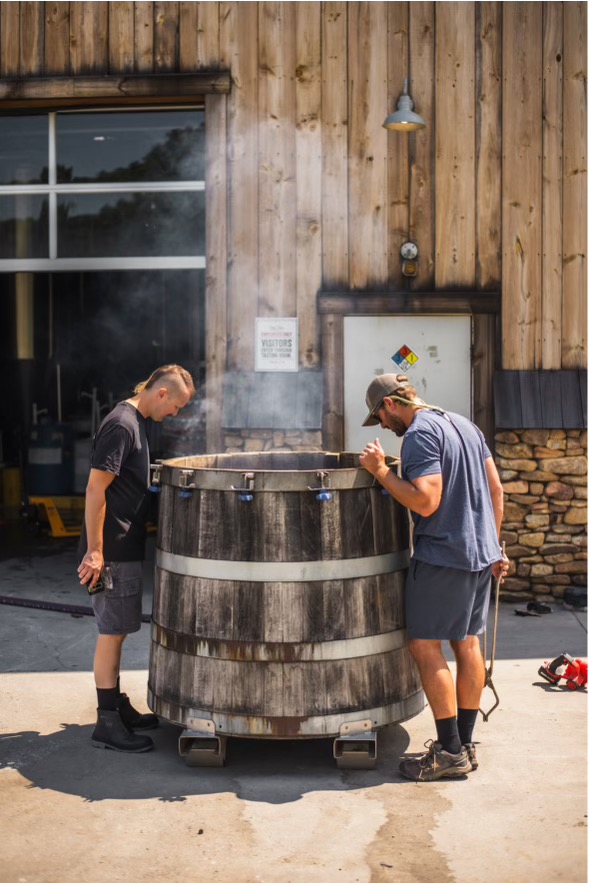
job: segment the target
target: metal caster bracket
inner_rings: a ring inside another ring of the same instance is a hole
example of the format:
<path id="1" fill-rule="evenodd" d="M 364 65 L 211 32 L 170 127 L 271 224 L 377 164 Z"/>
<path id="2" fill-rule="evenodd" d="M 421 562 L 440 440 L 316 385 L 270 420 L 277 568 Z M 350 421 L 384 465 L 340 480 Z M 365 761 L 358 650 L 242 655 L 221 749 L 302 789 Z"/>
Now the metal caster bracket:
<path id="1" fill-rule="evenodd" d="M 369 719 L 342 724 L 340 728 L 340 735 L 334 739 L 333 751 L 336 764 L 339 769 L 375 769 L 377 761 L 377 733 L 372 730 L 372 723 Z"/>
<path id="2" fill-rule="evenodd" d="M 179 738 L 178 747 L 180 756 L 184 758 L 187 766 L 194 766 L 223 767 L 225 762 L 227 736 L 217 736 L 213 721 L 193 718 L 186 722 L 191 725 L 183 730 Z"/>

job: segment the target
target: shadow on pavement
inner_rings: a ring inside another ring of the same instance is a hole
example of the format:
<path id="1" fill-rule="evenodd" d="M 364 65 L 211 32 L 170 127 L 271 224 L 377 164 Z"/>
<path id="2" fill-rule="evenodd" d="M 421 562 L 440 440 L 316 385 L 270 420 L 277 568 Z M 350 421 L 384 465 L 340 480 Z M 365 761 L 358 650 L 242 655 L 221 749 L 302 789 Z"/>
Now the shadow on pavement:
<path id="1" fill-rule="evenodd" d="M 0 736 L 0 769 L 14 769 L 29 781 L 31 787 L 79 796 L 86 801 L 152 799 L 168 802 L 180 802 L 191 796 L 232 792 L 241 799 L 281 804 L 297 801 L 306 793 L 316 791 L 344 791 L 377 787 L 385 783 L 408 782 L 398 774 L 398 763 L 409 745 L 409 736 L 404 727 L 395 724 L 379 731 L 377 768 L 373 770 L 338 770 L 333 759 L 331 739 L 311 740 L 276 740 L 228 739 L 226 766 L 222 768 L 188 767 L 177 752 L 179 728 L 164 722 L 158 729 L 150 733 L 155 743 L 155 751 L 132 756 L 117 752 L 92 748 L 90 741 L 93 725 L 62 724 L 59 731 L 44 735 L 34 731 L 15 732 Z"/>

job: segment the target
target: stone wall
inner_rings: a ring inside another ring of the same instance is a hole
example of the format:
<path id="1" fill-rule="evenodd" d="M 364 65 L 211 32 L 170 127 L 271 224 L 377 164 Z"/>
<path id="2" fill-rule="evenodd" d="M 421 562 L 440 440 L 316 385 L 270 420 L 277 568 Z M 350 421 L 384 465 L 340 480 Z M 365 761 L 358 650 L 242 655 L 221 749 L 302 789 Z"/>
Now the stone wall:
<path id="1" fill-rule="evenodd" d="M 244 429 L 224 432 L 224 448 L 225 452 L 283 451 L 316 450 L 322 450 L 322 436 L 320 430 L 312 431 L 288 430 L 256 429 Z"/>
<path id="2" fill-rule="evenodd" d="M 507 599 L 536 599 L 549 601 L 561 598 L 568 586 L 587 586 L 587 433 L 583 430 L 538 430 L 500 431 L 496 436 L 496 460 L 505 493 L 505 508 L 502 535 L 511 564 L 502 591 Z"/>

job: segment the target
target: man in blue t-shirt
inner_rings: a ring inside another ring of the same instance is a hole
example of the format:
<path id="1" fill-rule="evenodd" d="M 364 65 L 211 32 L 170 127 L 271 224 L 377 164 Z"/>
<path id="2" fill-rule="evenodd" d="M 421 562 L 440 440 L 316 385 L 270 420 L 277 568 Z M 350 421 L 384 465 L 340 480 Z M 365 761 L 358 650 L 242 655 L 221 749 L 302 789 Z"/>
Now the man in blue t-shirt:
<path id="1" fill-rule="evenodd" d="M 400 762 L 400 773 L 419 782 L 463 775 L 479 767 L 472 735 L 486 676 L 478 635 L 485 631 L 492 577 L 503 579 L 508 567 L 498 541 L 503 512 L 503 491 L 497 470 L 481 431 L 466 418 L 423 403 L 405 375 L 382 374 L 374 379 L 367 389 L 366 403 L 370 412 L 362 425 L 379 425 L 403 438 L 400 477 L 386 465 L 384 452 L 378 439 L 366 446 L 359 461 L 395 499 L 411 511 L 414 526 L 413 552 L 406 583 L 406 618 L 410 652 L 417 663 L 423 687 L 435 719 L 437 737 L 423 757 Z M 457 662 L 456 687 L 443 654 L 442 641 L 449 640 Z"/>
<path id="2" fill-rule="evenodd" d="M 79 548 L 80 563 L 78 570 L 80 581 L 90 591 L 98 632 L 94 661 L 94 674 L 98 701 L 97 722 L 91 737 L 93 746 L 127 752 L 145 752 L 154 746 L 149 736 L 135 732 L 158 726 L 156 714 L 142 714 L 133 708 L 127 695 L 121 692 L 119 676 L 122 647 L 126 636 L 140 629 L 142 609 L 142 563 L 144 558 L 149 489 L 150 460 L 146 426 L 148 418 L 159 423 L 167 416 L 175 415 L 190 401 L 195 391 L 191 374 L 179 365 L 166 365 L 153 372 L 149 379 L 136 385 L 133 396 L 118 404 L 103 420 L 93 441 L 90 473 L 86 492 L 85 521 Z"/>

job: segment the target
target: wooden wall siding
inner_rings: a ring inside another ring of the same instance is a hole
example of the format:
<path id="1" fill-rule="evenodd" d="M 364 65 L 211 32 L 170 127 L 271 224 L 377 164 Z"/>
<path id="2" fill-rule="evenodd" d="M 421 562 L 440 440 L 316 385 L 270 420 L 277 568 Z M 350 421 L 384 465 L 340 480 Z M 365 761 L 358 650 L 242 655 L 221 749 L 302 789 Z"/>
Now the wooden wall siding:
<path id="1" fill-rule="evenodd" d="M 399 260 L 400 247 L 409 235 L 409 147 L 410 139 L 397 139 L 392 134 L 386 135 L 387 151 L 387 200 L 386 211 L 388 218 L 388 263 L 387 276 L 389 285 L 399 288 L 404 287 L 405 280 L 401 272 L 401 264 Z M 409 9 L 405 3 L 386 3 L 387 15 L 387 42 L 388 50 L 387 93 L 385 104 L 387 113 L 394 112 L 396 108 L 396 94 L 409 72 Z"/>
<path id="2" fill-rule="evenodd" d="M 228 313 L 227 318 L 227 368 L 251 370 L 254 363 L 254 348 L 253 331 L 257 308 L 258 272 L 258 218 L 259 212 L 258 189 L 258 35 L 257 4 L 235 2 L 220 4 L 220 32 L 221 66 L 231 71 L 232 87 L 228 103 L 228 163 L 227 290 Z"/>
<path id="3" fill-rule="evenodd" d="M 259 4 L 259 60 L 258 83 L 259 107 L 258 127 L 259 251 L 259 271 L 257 305 L 257 316 L 294 316 L 296 312 L 296 196 L 295 125 L 295 4 L 266 2 Z M 246 290 L 241 295 L 255 299 L 255 293 Z M 246 329 L 252 334 L 253 326 Z"/>
<path id="4" fill-rule="evenodd" d="M 21 3 L 20 41 L 20 76 L 34 76 L 43 70 L 44 56 L 44 31 L 45 21 L 43 5 L 38 3 Z"/>
<path id="5" fill-rule="evenodd" d="M 154 29 L 153 2 L 139 2 L 134 4 L 134 47 L 135 71 L 143 73 L 153 72 L 154 60 Z"/>
<path id="6" fill-rule="evenodd" d="M 542 340 L 542 365 L 544 369 L 558 369 L 561 365 L 563 283 L 562 262 L 562 140 L 563 132 L 563 8 L 561 3 L 547 2 L 543 4 L 543 189 L 542 212 L 542 311 L 541 318 Z"/>
<path id="7" fill-rule="evenodd" d="M 259 313 L 300 316 L 300 367 L 326 366 L 315 304 L 316 290 L 376 287 L 423 290 L 454 287 L 503 290 L 502 368 L 516 370 L 575 368 L 586 365 L 586 244 L 587 238 L 586 133 L 586 2 L 478 3 L 376 3 L 112 2 L 0 2 L 0 78 L 231 70 L 232 94 L 214 99 L 226 109 L 226 296 L 221 298 L 216 322 L 226 321 L 226 368 L 252 370 L 254 355 L 254 319 Z M 407 74 L 413 99 L 428 127 L 407 137 L 381 128 L 384 115 L 394 108 Z M 419 274 L 409 285 L 400 272 L 399 246 L 406 237 L 418 242 Z M 217 310 L 216 294 L 208 309 Z"/>
<path id="8" fill-rule="evenodd" d="M 388 104 L 387 61 L 387 4 L 383 2 L 349 2 L 348 7 L 348 69 L 349 145 L 348 175 L 349 185 L 349 283 L 351 288 L 359 288 L 385 286 L 388 280 L 387 191 L 387 131 L 382 126 L 384 112 Z"/>
<path id="9" fill-rule="evenodd" d="M 179 7 L 179 43 L 180 69 L 187 71 L 219 65 L 220 54 L 219 39 L 219 10 L 220 4 L 213 2 L 180 2 Z"/>
<path id="10" fill-rule="evenodd" d="M 563 125 L 564 145 L 563 193 L 565 209 L 563 217 L 563 307 L 562 368 L 586 367 L 587 361 L 587 133 L 587 3 L 564 3 L 564 121 Z"/>
<path id="11" fill-rule="evenodd" d="M 223 96 L 207 96 L 205 105 L 206 121 L 206 179 L 208 183 L 206 190 L 206 215 L 208 220 L 206 242 L 206 301 L 205 312 L 206 334 L 206 399 L 210 407 L 216 407 L 220 413 L 222 399 L 223 379 L 227 357 L 227 203 L 227 156 L 226 152 L 227 138 L 227 98 Z M 216 412 L 206 422 L 207 440 L 207 451 L 222 451 L 221 422 Z"/>
<path id="12" fill-rule="evenodd" d="M 542 2 L 525 3 L 507 3 L 503 5 L 503 202 L 502 210 L 503 244 L 502 282 L 503 292 L 503 367 L 525 370 L 541 367 L 542 222 L 542 45 Z"/>
<path id="13" fill-rule="evenodd" d="M 490 2 L 476 3 L 476 199 L 475 203 L 476 221 L 476 288 L 499 288 L 501 280 L 501 117 L 502 73 L 502 17 L 501 4 Z"/>
<path id="14" fill-rule="evenodd" d="M 321 4 L 314 2 L 300 2 L 295 5 L 296 49 L 295 115 L 296 179 L 296 312 L 299 319 L 299 349 L 302 368 L 313 368 L 318 366 L 320 359 L 319 325 L 316 321 L 316 295 L 321 285 L 321 181 L 322 175 L 321 124 Z"/>
<path id="15" fill-rule="evenodd" d="M 347 2 L 324 2 L 322 6 L 322 143 L 323 169 L 322 192 L 322 218 L 323 286 L 336 287 L 342 282 L 348 283 L 348 84 L 347 45 Z"/>
<path id="16" fill-rule="evenodd" d="M 171 72 L 179 68 L 179 36 L 178 32 L 179 16 L 179 2 L 155 2 L 154 7 L 154 70 L 159 73 Z"/>
<path id="17" fill-rule="evenodd" d="M 475 4 L 470 2 L 436 4 L 436 91 L 435 114 L 436 142 L 435 203 L 436 223 L 435 272 L 436 287 L 473 284 L 475 277 L 475 141 Z"/>
<path id="18" fill-rule="evenodd" d="M 435 2 L 415 2 L 409 4 L 409 58 L 410 92 L 417 111 L 427 123 L 426 127 L 408 138 L 410 163 L 409 197 L 410 201 L 409 238 L 417 244 L 419 249 L 419 275 L 410 282 L 413 289 L 431 290 L 435 284 L 435 148 Z M 399 138 L 393 132 L 389 137 L 394 149 L 399 145 Z M 398 253 L 391 258 L 398 261 Z"/>
<path id="19" fill-rule="evenodd" d="M 134 72 L 134 4 L 130 2 L 110 2 L 108 6 L 108 26 L 109 38 L 108 42 L 109 54 L 109 72 L 129 73 Z"/>
<path id="20" fill-rule="evenodd" d="M 108 45 L 109 41 L 108 18 L 108 3 L 90 2 L 72 2 L 70 6 L 70 28 L 71 74 L 76 75 L 102 74 L 108 71 Z"/>
<path id="21" fill-rule="evenodd" d="M 68 75 L 70 71 L 70 2 L 47 2 L 45 6 L 45 12 L 44 57 L 43 72 L 46 76 L 57 75 Z"/>

